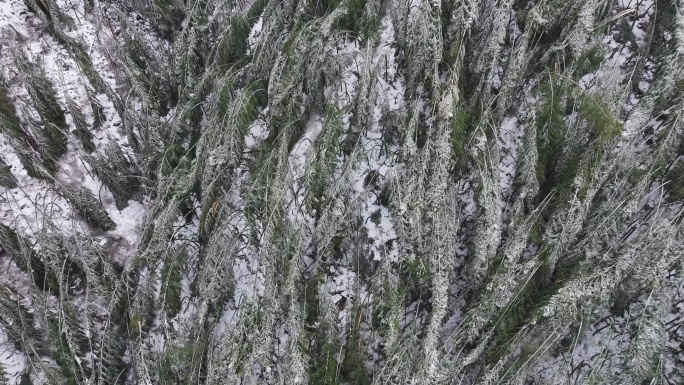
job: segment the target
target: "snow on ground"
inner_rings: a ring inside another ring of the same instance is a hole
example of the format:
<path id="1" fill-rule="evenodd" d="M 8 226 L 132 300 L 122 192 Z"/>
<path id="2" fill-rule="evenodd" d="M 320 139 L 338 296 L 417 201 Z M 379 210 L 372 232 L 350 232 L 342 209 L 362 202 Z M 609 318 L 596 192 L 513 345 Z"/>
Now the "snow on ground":
<path id="1" fill-rule="evenodd" d="M 236 256 L 233 268 L 233 275 L 235 282 L 235 287 L 233 297 L 224 305 L 222 313 L 213 329 L 213 334 L 217 337 L 232 334 L 238 324 L 243 316 L 252 309 L 251 304 L 256 304 L 259 298 L 264 297 L 265 285 L 265 268 L 261 263 L 259 251 L 254 249 L 250 246 Z"/>
<path id="2" fill-rule="evenodd" d="M 0 328 L 0 372 L 4 371 L 6 376 L 9 381 L 9 385 L 20 384 L 20 376 L 24 370 L 26 365 L 26 359 L 23 353 L 16 350 L 11 342 L 9 342 L 5 331 Z"/>
<path id="3" fill-rule="evenodd" d="M 9 30 L 6 30 L 7 26 L 24 35 L 28 34 L 24 24 L 28 22 L 27 20 L 28 16 L 26 7 L 22 0 L 3 0 L 3 4 L 0 7 L 0 31 L 5 31 L 9 34 Z"/>
<path id="4" fill-rule="evenodd" d="M 571 351 L 571 356 L 566 357 L 566 373 L 571 379 L 583 378 L 595 371 L 600 371 L 605 368 L 615 374 L 619 373 L 621 366 L 619 362 L 614 362 L 621 353 L 627 350 L 630 342 L 630 336 L 627 330 L 628 318 L 613 315 L 606 311 L 600 321 L 588 327 Z"/>
<path id="5" fill-rule="evenodd" d="M 523 131 L 522 126 L 515 117 L 506 117 L 503 121 L 497 137 L 500 151 L 499 178 L 503 201 L 506 202 L 513 192 L 513 183 L 516 173 L 517 150 L 521 143 L 523 135 Z"/>
<path id="6" fill-rule="evenodd" d="M 630 39 L 626 36 L 620 36 L 624 40 L 621 44 L 615 41 L 615 31 L 611 37 L 604 38 L 604 42 L 612 49 L 613 53 L 611 60 L 615 66 L 625 69 L 630 81 L 634 75 L 633 71 L 639 59 L 644 61 L 643 67 L 643 72 L 638 80 L 638 90 L 630 93 L 625 103 L 624 107 L 627 112 L 631 111 L 643 96 L 649 89 L 654 77 L 656 68 L 656 64 L 650 57 L 642 58 L 639 57 L 639 52 L 643 46 L 647 43 L 647 30 L 655 11 L 654 0 L 619 0 L 616 12 L 632 10 L 635 11 L 625 16 L 634 39 Z"/>
<path id="7" fill-rule="evenodd" d="M 382 19 L 381 26 L 380 40 L 369 65 L 376 71 L 376 92 L 378 96 L 373 111 L 373 121 L 370 128 L 361 134 L 359 145 L 362 154 L 359 158 L 357 168 L 351 176 L 350 181 L 354 188 L 360 202 L 361 215 L 364 220 L 364 226 L 368 233 L 373 261 L 387 258 L 391 261 L 396 261 L 398 257 L 398 251 L 392 244 L 396 234 L 389 209 L 381 205 L 378 198 L 380 191 L 373 186 L 388 183 L 388 179 L 396 176 L 396 167 L 393 155 L 397 149 L 387 144 L 384 132 L 390 128 L 382 126 L 383 115 L 401 109 L 404 103 L 403 98 L 404 88 L 401 79 L 398 75 L 398 67 L 395 61 L 394 32 L 390 17 L 386 16 Z"/>
<path id="8" fill-rule="evenodd" d="M 473 219 L 476 213 L 475 194 L 471 181 L 467 180 L 460 180 L 457 187 L 459 192 L 459 203 L 461 212 L 467 221 Z"/>
<path id="9" fill-rule="evenodd" d="M 643 330 L 642 318 L 651 316 L 644 314 L 644 302 L 634 302 L 620 315 L 608 308 L 604 309 L 599 320 L 589 325 L 580 324 L 580 335 L 566 335 L 566 340 L 572 340 L 571 347 L 557 355 L 554 360 L 540 363 L 534 371 L 539 373 L 544 383 L 559 383 L 560 378 L 569 383 L 585 383 L 606 380 L 612 376 L 623 374 L 623 370 L 633 365 L 628 355 L 633 341 Z M 649 337 L 654 339 L 652 343 L 662 343 L 659 368 L 667 379 L 665 383 L 671 384 L 680 383 L 684 376 L 684 355 L 682 349 L 684 339 L 684 284 L 680 283 L 672 308 L 662 320 L 666 334 L 658 341 L 658 336 Z"/>
<path id="10" fill-rule="evenodd" d="M 584 324 L 580 325 L 580 335 L 565 334 L 565 339 L 571 341 L 571 346 L 568 350 L 562 349 L 561 353 L 550 360 L 543 360 L 530 371 L 537 374 L 543 383 L 583 383 L 601 378 L 607 374 L 611 375 L 620 373 L 624 363 L 616 361 L 629 348 L 630 338 L 628 328 L 630 319 L 628 314 L 621 316 L 612 315 L 606 308 L 603 314 L 603 318 L 588 326 Z"/>
<path id="11" fill-rule="evenodd" d="M 248 36 L 248 40 L 249 52 L 252 53 L 255 51 L 256 45 L 260 38 L 261 32 L 263 25 L 263 12 L 262 14 L 252 28 Z"/>
<path id="12" fill-rule="evenodd" d="M 31 289 L 33 286 L 32 277 L 20 270 L 14 262 L 5 253 L 0 250 L 0 290 L 6 291 L 10 293 L 9 298 L 16 301 L 24 306 L 31 308 L 32 304 L 32 293 Z M 4 371 L 9 381 L 9 385 L 20 384 L 19 377 L 26 367 L 26 358 L 24 354 L 16 349 L 13 344 L 9 341 L 5 330 L 0 327 L 0 372 Z"/>
<path id="13" fill-rule="evenodd" d="M 18 187 L 11 189 L 0 187 L 0 221 L 4 224 L 32 236 L 42 229 L 44 224 L 49 221 L 65 231 L 72 230 L 76 231 L 74 224 L 75 217 L 68 203 L 58 193 L 50 183 L 30 177 L 16 155 L 10 143 L 3 134 L 0 134 L 0 155 L 9 166 L 17 180 Z"/>
<path id="14" fill-rule="evenodd" d="M 28 308 L 32 308 L 32 287 L 34 286 L 33 279 L 30 275 L 19 269 L 12 259 L 7 256 L 1 249 L 0 252 L 0 289 L 9 293 L 9 299 L 15 301 Z M 19 377 L 26 367 L 26 356 L 15 348 L 13 344 L 9 341 L 5 330 L 0 327 L 0 372 L 4 371 L 9 381 L 9 385 L 20 384 Z"/>
<path id="15" fill-rule="evenodd" d="M 630 17 L 630 22 L 632 33 L 634 34 L 638 41 L 642 42 L 645 38 L 646 32 L 645 30 L 649 22 L 651 17 L 655 11 L 654 0 L 617 0 L 618 7 L 619 11 L 632 9 L 636 10 L 633 17 Z"/>
<path id="16" fill-rule="evenodd" d="M 371 295 L 364 287 L 358 283 L 357 273 L 345 267 L 339 266 L 330 266 L 329 272 L 323 285 L 324 290 L 331 296 L 332 300 L 337 306 L 339 310 L 338 317 L 338 323 L 339 329 L 343 334 L 351 320 L 352 312 L 350 311 L 353 303 L 364 304 L 370 303 Z"/>
<path id="17" fill-rule="evenodd" d="M 655 11 L 654 0 L 618 0 L 616 8 L 611 15 L 613 26 L 608 35 L 603 38 L 603 43 L 609 54 L 602 65 L 596 70 L 583 76 L 578 83 L 581 88 L 592 92 L 600 88 L 600 83 L 610 83 L 618 79 L 632 81 L 632 76 L 640 76 L 637 80 L 637 90 L 626 94 L 626 99 L 623 105 L 624 112 L 629 113 L 647 92 L 654 78 L 657 66 L 651 57 L 640 57 L 639 51 L 647 42 L 647 31 Z M 629 24 L 631 36 L 627 36 L 618 26 L 624 22 Z M 643 61 L 643 70 L 640 74 L 634 71 L 640 60 Z"/>
<path id="18" fill-rule="evenodd" d="M 243 301 L 247 300 L 251 301 L 257 298 L 263 297 L 265 289 L 265 281 L 266 267 L 262 264 L 260 250 L 256 249 L 253 245 L 247 243 L 245 238 L 241 236 L 239 238 L 240 245 L 233 264 L 233 276 L 235 283 L 233 299 L 231 306 L 237 306 Z M 248 223 L 247 218 L 243 212 L 234 212 L 230 218 L 228 228 L 232 229 L 231 234 L 246 234 L 250 229 Z M 232 204 L 237 205 L 243 204 L 239 197 L 236 193 L 232 198 Z M 245 207 L 243 205 L 234 207 Z M 243 183 L 245 179 L 239 182 Z"/>

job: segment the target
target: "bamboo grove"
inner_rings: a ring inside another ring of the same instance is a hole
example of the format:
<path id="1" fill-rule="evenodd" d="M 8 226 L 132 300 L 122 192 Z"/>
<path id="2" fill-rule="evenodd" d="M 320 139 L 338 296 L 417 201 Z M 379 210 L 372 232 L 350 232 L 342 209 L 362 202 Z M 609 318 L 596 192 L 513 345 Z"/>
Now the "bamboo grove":
<path id="1" fill-rule="evenodd" d="M 684 4 L 679 0 L 225 0 L 3 0 L 0 9 L 0 384 L 681 384 L 684 380 Z"/>

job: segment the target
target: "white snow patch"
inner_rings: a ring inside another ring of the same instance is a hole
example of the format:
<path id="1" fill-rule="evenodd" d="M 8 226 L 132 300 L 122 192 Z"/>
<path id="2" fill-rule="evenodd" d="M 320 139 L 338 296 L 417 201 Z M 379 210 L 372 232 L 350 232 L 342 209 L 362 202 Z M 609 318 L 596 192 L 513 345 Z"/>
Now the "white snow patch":
<path id="1" fill-rule="evenodd" d="M 352 305 L 355 301 L 360 304 L 366 304 L 372 299 L 370 294 L 363 285 L 359 285 L 357 274 L 348 268 L 343 266 L 330 266 L 329 270 L 329 274 L 323 284 L 323 289 L 330 295 L 332 300 L 340 310 L 338 314 L 338 320 L 339 330 L 344 332 L 350 321 Z"/>
<path id="2" fill-rule="evenodd" d="M 73 212 L 70 206 L 58 193 L 60 186 L 83 186 L 101 200 L 105 209 L 117 225 L 116 229 L 106 235 L 116 239 L 114 255 L 124 258 L 134 251 L 139 238 L 143 219 L 147 210 L 146 205 L 133 201 L 122 212 L 116 209 L 112 195 L 94 178 L 80 157 L 79 141 L 73 133 L 76 128 L 68 108 L 67 96 L 72 100 L 85 116 L 87 123 L 92 124 L 95 119 L 88 90 L 93 88 L 67 49 L 43 31 L 40 20 L 30 16 L 24 3 L 19 0 L 8 0 L 0 9 L 0 30 L 3 35 L 14 38 L 17 31 L 26 42 L 17 46 L 24 50 L 30 60 L 43 71 L 54 87 L 57 100 L 64 111 L 69 130 L 67 152 L 58 162 L 59 169 L 55 176 L 55 184 L 29 177 L 7 139 L 0 134 L 0 153 L 18 180 L 18 188 L 6 191 L 0 205 L 0 221 L 30 236 L 42 228 L 47 219 L 65 233 L 88 232 L 86 223 Z M 57 4 L 64 11 L 78 21 L 71 30 L 64 30 L 68 36 L 83 44 L 95 69 L 112 89 L 117 89 L 114 72 L 111 68 L 109 58 L 110 36 L 103 36 L 106 32 L 98 9 L 94 17 L 84 17 L 82 3 L 69 0 L 60 0 Z M 115 142 L 126 151 L 127 139 L 120 131 L 121 119 L 114 107 L 114 103 L 104 94 L 98 94 L 93 102 L 100 106 L 105 120 L 99 130 L 91 130 L 94 136 L 93 140 L 99 154 L 109 142 Z M 10 89 L 17 104 L 23 104 L 28 95 L 24 87 L 14 86 Z M 5 47 L 0 61 L 6 70 L 16 67 Z M 29 107 L 26 111 L 34 118 L 39 118 Z M 17 71 L 10 71 L 5 74 L 11 79 L 13 75 Z"/>
<path id="3" fill-rule="evenodd" d="M 26 358 L 23 353 L 15 349 L 12 343 L 8 339 L 5 331 L 0 328 L 0 367 L 4 370 L 10 385 L 19 384 L 20 380 L 20 376 L 26 367 Z"/>
<path id="4" fill-rule="evenodd" d="M 505 117 L 498 134 L 498 141 L 500 154 L 499 175 L 500 186 L 504 202 L 508 200 L 513 191 L 513 183 L 516 173 L 517 150 L 521 143 L 523 135 L 523 128 L 515 117 Z"/>
<path id="5" fill-rule="evenodd" d="M 249 52 L 252 53 L 254 52 L 256 45 L 260 37 L 263 24 L 263 14 L 262 14 L 252 28 L 248 36 L 248 40 Z"/>
<path id="6" fill-rule="evenodd" d="M 248 132 L 245 137 L 245 150 L 249 151 L 253 150 L 258 147 L 260 143 L 268 137 L 268 124 L 263 117 L 268 115 L 268 107 L 260 112 L 260 116 L 250 127 Z"/>
<path id="7" fill-rule="evenodd" d="M 384 17 L 381 22 L 380 40 L 372 58 L 372 62 L 366 64 L 376 69 L 376 94 L 378 95 L 373 112 L 373 120 L 369 130 L 365 130 L 360 137 L 357 169 L 351 174 L 349 182 L 353 184 L 360 206 L 361 213 L 370 243 L 370 257 L 374 260 L 380 260 L 386 258 L 395 262 L 398 258 L 398 249 L 391 243 L 397 236 L 390 211 L 380 204 L 378 196 L 380 192 L 377 185 L 382 186 L 391 177 L 395 175 L 397 166 L 392 155 L 396 149 L 386 143 L 383 133 L 385 129 L 381 124 L 383 113 L 400 109 L 404 104 L 403 94 L 404 88 L 398 73 L 398 65 L 395 60 L 394 35 L 394 29 L 390 17 Z"/>

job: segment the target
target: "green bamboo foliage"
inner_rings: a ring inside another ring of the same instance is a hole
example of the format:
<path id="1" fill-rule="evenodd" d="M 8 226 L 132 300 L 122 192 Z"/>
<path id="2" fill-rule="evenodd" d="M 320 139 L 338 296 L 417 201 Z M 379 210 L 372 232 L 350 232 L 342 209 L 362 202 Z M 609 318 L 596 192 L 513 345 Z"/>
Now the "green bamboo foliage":
<path id="1" fill-rule="evenodd" d="M 183 4 L 179 1 L 173 1 L 165 2 L 154 0 L 134 1 L 126 1 L 126 4 L 148 19 L 157 21 L 153 24 L 156 31 L 163 38 L 169 40 L 173 37 L 173 32 L 179 28 L 185 14 L 184 5 L 189 7 L 186 9 L 192 9 L 192 5 Z"/>
<path id="2" fill-rule="evenodd" d="M 117 144 L 111 143 L 104 149 L 104 153 L 99 156 L 84 155 L 83 158 L 89 165 L 93 173 L 114 196 L 118 208 L 123 209 L 139 190 L 140 184 L 140 172 L 136 166 Z"/>
<path id="3" fill-rule="evenodd" d="M 65 198 L 74 208 L 78 210 L 81 216 L 91 225 L 105 231 L 112 230 L 117 226 L 111 219 L 100 202 L 90 191 L 83 187 L 64 187 L 63 189 Z"/>
<path id="4" fill-rule="evenodd" d="M 4 88 L 0 90 L 0 127 L 2 131 L 9 139 L 15 152 L 29 176 L 40 178 L 45 178 L 49 175 L 45 169 L 44 164 L 37 152 L 39 150 L 38 143 L 32 134 L 23 127 L 17 115 L 16 108 L 9 97 L 8 90 Z"/>

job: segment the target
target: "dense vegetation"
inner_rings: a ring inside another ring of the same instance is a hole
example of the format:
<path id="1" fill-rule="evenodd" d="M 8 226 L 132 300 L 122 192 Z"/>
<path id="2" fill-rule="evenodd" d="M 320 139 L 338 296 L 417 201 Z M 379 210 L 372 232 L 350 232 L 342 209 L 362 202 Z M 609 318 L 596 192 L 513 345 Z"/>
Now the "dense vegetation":
<path id="1" fill-rule="evenodd" d="M 0 4 L 0 374 L 2 384 L 684 384 L 684 5 L 678 0 L 417 0 L 395 1 L 371 0 L 6 0 Z"/>

